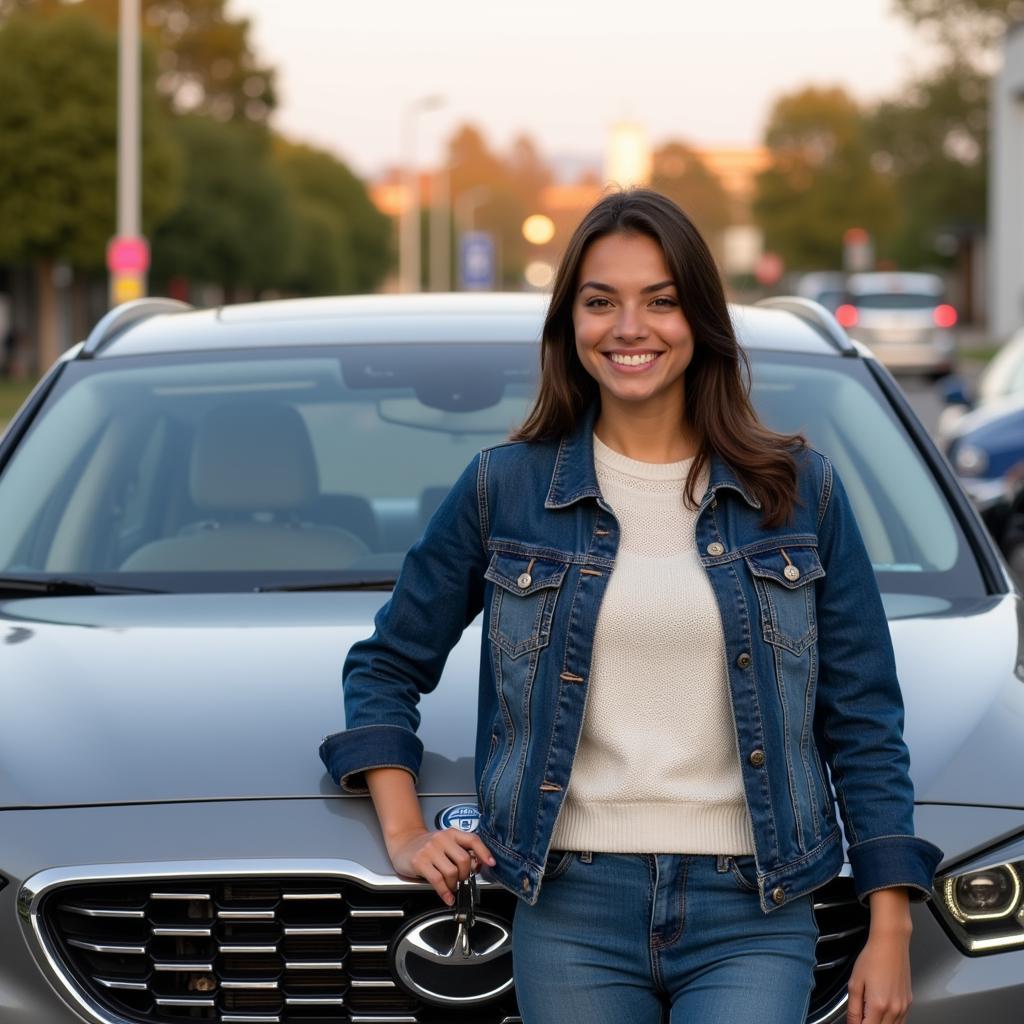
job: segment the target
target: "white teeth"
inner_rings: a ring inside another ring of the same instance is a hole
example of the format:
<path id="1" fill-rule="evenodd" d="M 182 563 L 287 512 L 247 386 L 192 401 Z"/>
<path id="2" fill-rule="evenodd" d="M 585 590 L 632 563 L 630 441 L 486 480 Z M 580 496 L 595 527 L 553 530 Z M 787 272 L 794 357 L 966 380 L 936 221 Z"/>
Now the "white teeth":
<path id="1" fill-rule="evenodd" d="M 650 362 L 656 358 L 656 354 L 631 355 L 625 356 L 613 353 L 609 356 L 613 362 L 625 365 L 638 365 Z"/>

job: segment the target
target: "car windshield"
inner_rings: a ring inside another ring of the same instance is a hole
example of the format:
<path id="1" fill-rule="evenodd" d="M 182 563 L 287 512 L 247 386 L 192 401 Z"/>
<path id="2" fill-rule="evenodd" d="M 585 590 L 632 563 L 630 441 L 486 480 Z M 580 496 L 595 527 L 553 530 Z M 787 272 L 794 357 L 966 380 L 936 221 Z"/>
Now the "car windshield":
<path id="1" fill-rule="evenodd" d="M 12 577 L 172 591 L 247 590 L 281 586 L 379 585 L 397 577 L 403 558 L 460 472 L 480 448 L 502 441 L 527 413 L 537 384 L 536 344 L 423 343 L 117 357 L 71 361 L 0 475 L 0 575 Z M 810 442 L 831 457 L 846 486 L 883 590 L 940 596 L 984 593 L 977 566 L 936 482 L 860 360 L 753 352 L 755 406 L 769 427 L 805 432 Z"/>
<path id="2" fill-rule="evenodd" d="M 940 296 L 926 293 L 900 292 L 878 292 L 858 294 L 852 297 L 852 302 L 858 307 L 864 309 L 891 310 L 932 310 L 943 301 Z"/>

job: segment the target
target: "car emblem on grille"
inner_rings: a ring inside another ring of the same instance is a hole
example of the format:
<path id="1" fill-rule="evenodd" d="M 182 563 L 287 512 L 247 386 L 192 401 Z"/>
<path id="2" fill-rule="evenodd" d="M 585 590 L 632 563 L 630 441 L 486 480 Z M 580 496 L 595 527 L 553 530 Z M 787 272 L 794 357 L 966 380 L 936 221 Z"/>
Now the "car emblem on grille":
<path id="1" fill-rule="evenodd" d="M 446 807 L 437 814 L 435 821 L 436 826 L 440 829 L 454 827 L 466 832 L 476 832 L 479 824 L 480 814 L 478 807 L 473 804 L 459 804 Z"/>
<path id="2" fill-rule="evenodd" d="M 396 937 L 392 955 L 395 976 L 410 993 L 429 1002 L 442 1005 L 471 1005 L 492 999 L 511 989 L 513 983 L 511 930 L 507 923 L 490 914 L 477 912 L 468 935 L 468 950 L 460 943 L 459 928 L 450 911 L 438 911 L 414 921 Z"/>

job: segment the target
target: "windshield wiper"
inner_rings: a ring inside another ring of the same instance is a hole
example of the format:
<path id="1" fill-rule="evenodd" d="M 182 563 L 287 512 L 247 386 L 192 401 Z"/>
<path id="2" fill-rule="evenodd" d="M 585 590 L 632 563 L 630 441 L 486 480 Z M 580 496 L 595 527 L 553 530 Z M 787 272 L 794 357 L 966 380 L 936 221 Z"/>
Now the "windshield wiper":
<path id="1" fill-rule="evenodd" d="M 287 584 L 280 584 L 260 586 L 254 589 L 259 592 L 319 591 L 392 590 L 396 582 L 395 578 L 387 577 L 375 579 L 361 579 L 346 581 L 303 582 Z"/>
<path id="2" fill-rule="evenodd" d="M 0 592 L 36 593 L 47 596 L 108 595 L 113 594 L 158 594 L 166 592 L 160 590 L 101 583 L 87 579 L 53 577 L 49 578 L 40 578 L 0 575 Z"/>

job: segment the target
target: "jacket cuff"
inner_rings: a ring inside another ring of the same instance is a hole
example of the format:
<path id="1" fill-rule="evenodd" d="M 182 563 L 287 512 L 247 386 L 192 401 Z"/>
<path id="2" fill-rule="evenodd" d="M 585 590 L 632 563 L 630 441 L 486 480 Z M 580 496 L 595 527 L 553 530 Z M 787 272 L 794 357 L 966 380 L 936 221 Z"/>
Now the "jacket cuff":
<path id="1" fill-rule="evenodd" d="M 865 840 L 851 845 L 848 850 L 857 898 L 862 905 L 869 906 L 868 894 L 879 889 L 906 885 L 911 902 L 927 902 L 933 895 L 935 870 L 945 855 L 939 847 L 920 837 L 905 835 L 888 835 Z"/>
<path id="2" fill-rule="evenodd" d="M 394 767 L 403 768 L 410 772 L 415 783 L 418 778 L 423 752 L 422 742 L 414 733 L 404 727 L 381 724 L 353 728 L 324 737 L 319 748 L 319 755 L 331 777 L 346 793 L 364 795 L 370 793 L 363 772 L 367 769 L 381 767 Z"/>

